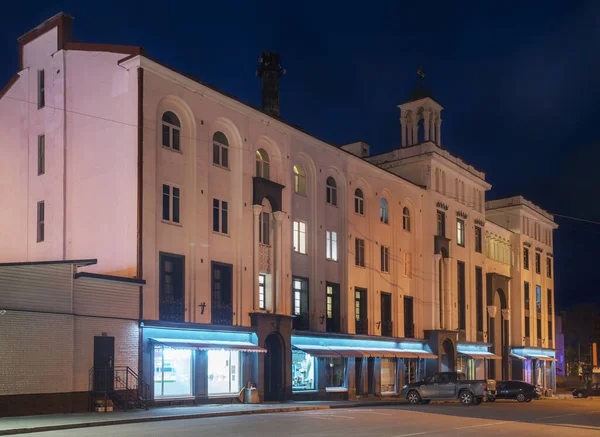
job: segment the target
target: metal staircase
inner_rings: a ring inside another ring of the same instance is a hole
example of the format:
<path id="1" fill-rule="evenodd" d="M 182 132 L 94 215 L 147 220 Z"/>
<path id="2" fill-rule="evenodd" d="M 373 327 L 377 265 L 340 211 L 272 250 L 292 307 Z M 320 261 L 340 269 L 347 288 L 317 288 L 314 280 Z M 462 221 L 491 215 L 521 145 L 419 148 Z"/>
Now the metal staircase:
<path id="1" fill-rule="evenodd" d="M 110 400 L 123 410 L 142 408 L 147 410 L 149 406 L 150 387 L 129 367 L 92 367 L 89 371 L 89 390 L 90 410 L 93 410 L 97 402 L 100 401 L 104 407 L 104 411 L 108 411 L 107 407 Z"/>

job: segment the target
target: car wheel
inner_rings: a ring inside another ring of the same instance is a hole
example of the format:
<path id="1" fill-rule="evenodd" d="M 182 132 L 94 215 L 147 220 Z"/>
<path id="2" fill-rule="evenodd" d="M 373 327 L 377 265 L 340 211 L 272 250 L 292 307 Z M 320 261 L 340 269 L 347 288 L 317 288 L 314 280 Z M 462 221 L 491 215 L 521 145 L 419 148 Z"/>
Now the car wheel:
<path id="1" fill-rule="evenodd" d="M 518 402 L 525 402 L 526 399 L 524 394 L 520 393 L 519 393 L 516 398 Z"/>
<path id="2" fill-rule="evenodd" d="M 473 402 L 473 396 L 471 392 L 467 390 L 463 390 L 459 395 L 459 399 L 462 404 L 466 406 L 471 405 Z"/>
<path id="3" fill-rule="evenodd" d="M 410 404 L 414 404 L 415 405 L 420 403 L 421 399 L 421 398 L 418 392 L 414 390 L 413 390 L 408 393 L 406 398 Z"/>
<path id="4" fill-rule="evenodd" d="M 487 402 L 495 402 L 496 400 L 496 398 L 494 397 L 489 397 L 491 398 L 487 398 Z"/>

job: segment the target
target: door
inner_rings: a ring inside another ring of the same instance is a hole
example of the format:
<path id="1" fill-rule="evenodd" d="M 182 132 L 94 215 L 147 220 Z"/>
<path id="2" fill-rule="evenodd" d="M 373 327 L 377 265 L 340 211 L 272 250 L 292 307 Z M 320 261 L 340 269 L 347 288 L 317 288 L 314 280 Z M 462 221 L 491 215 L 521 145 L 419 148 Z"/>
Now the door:
<path id="1" fill-rule="evenodd" d="M 185 256 L 160 252 L 159 257 L 159 319 L 166 321 L 178 321 L 183 322 L 185 319 L 185 293 L 184 270 Z"/>
<path id="2" fill-rule="evenodd" d="M 218 325 L 233 325 L 232 286 L 232 265 L 212 262 L 212 288 L 211 323 Z"/>
<path id="3" fill-rule="evenodd" d="M 326 328 L 327 332 L 340 332 L 340 311 L 339 284 L 327 283 L 326 286 L 326 317 L 327 315 Z"/>
<path id="4" fill-rule="evenodd" d="M 114 337 L 102 336 L 94 336 L 94 387 L 95 391 L 108 391 L 113 390 L 114 384 Z"/>
<path id="5" fill-rule="evenodd" d="M 456 388 L 456 382 L 451 378 L 450 374 L 440 374 L 438 385 L 438 398 L 445 398 L 450 399 L 455 398 L 456 392 L 455 394 Z"/>
<path id="6" fill-rule="evenodd" d="M 428 399 L 433 399 L 438 397 L 439 393 L 439 375 L 435 375 L 426 379 L 424 384 L 420 386 L 420 390 L 423 398 Z"/>
<path id="7" fill-rule="evenodd" d="M 392 336 L 392 299 L 391 294 L 387 293 L 381 293 L 381 335 L 388 337 Z"/>
<path id="8" fill-rule="evenodd" d="M 267 350 L 266 356 L 264 358 L 264 377 L 265 381 L 264 400 L 267 401 L 279 401 L 280 399 L 283 385 L 284 351 L 283 342 L 281 338 L 278 334 L 273 333 L 268 336 L 265 342 L 265 347 Z"/>

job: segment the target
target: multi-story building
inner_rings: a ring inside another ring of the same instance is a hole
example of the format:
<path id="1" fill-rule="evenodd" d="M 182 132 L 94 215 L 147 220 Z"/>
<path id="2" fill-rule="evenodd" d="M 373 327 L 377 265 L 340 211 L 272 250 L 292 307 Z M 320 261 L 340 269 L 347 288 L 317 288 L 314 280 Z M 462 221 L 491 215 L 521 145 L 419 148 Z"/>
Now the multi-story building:
<path id="1" fill-rule="evenodd" d="M 99 263 L 80 267 L 87 272 L 143 280 L 140 304 L 140 375 L 151 384 L 154 400 L 219 398 L 236 395 L 247 382 L 255 382 L 263 399 L 357 396 L 399 392 L 405 383 L 437 370 L 461 369 L 473 377 L 524 378 L 553 386 L 552 302 L 552 216 L 521 197 L 485 202 L 485 192 L 491 188 L 484 174 L 441 147 L 441 106 L 421 83 L 400 107 L 402 147 L 371 157 L 369 145 L 361 141 L 337 148 L 282 120 L 279 115 L 279 80 L 283 72 L 277 53 L 265 52 L 259 62 L 263 102 L 262 111 L 153 59 L 138 47 L 80 43 L 72 39 L 72 18 L 61 13 L 19 38 L 20 70 L 0 94 L 0 121 L 3 185 L 0 208 L 11 213 L 0 216 L 0 262 L 44 261 L 95 258 Z M 539 306 L 529 308 L 527 287 Z M 521 261 L 526 248 L 530 258 L 528 270 Z"/>

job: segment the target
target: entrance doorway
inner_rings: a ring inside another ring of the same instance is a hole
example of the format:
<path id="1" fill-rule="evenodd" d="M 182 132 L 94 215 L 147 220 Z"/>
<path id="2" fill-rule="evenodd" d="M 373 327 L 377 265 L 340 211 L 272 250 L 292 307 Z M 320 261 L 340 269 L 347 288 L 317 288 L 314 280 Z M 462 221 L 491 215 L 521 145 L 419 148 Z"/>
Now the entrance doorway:
<path id="1" fill-rule="evenodd" d="M 451 372 L 455 371 L 455 366 L 454 347 L 450 339 L 443 340 L 442 347 L 441 368 L 441 372 Z"/>
<path id="2" fill-rule="evenodd" d="M 284 374 L 283 370 L 285 365 L 284 360 L 284 348 L 283 341 L 279 334 L 273 333 L 266 338 L 265 345 L 267 352 L 264 358 L 264 379 L 265 383 L 264 398 L 265 401 L 277 401 L 281 400 Z"/>
<path id="3" fill-rule="evenodd" d="M 113 390 L 114 386 L 114 353 L 115 347 L 114 343 L 115 338 L 106 336 L 94 336 L 94 390 Z"/>

